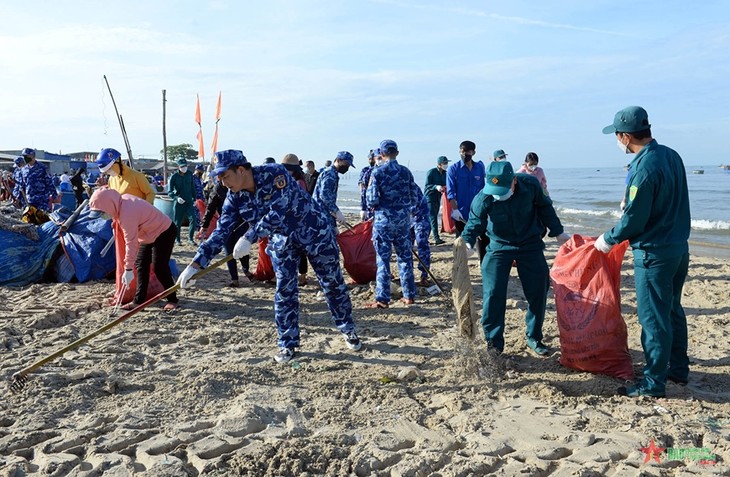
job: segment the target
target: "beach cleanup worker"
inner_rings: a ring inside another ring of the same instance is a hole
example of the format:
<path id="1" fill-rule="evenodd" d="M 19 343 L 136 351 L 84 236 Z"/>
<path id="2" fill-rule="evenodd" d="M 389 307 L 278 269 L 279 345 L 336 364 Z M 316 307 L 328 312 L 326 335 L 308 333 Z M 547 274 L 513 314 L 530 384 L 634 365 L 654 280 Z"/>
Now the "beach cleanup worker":
<path id="1" fill-rule="evenodd" d="M 195 168 L 193 175 L 194 186 L 195 190 L 195 200 L 204 200 L 204 196 L 203 189 L 204 191 L 203 179 L 203 175 L 205 171 L 205 166 L 201 164 L 197 164 Z"/>
<path id="2" fill-rule="evenodd" d="M 203 240 L 207 238 L 205 234 L 216 212 L 221 215 L 224 202 L 228 193 L 228 190 L 214 175 L 211 181 L 215 183 L 215 187 L 211 190 L 200 230 L 198 234 L 198 239 Z M 233 231 L 224 243 L 224 249 L 227 255 L 232 253 L 236 243 L 244 234 L 249 228 L 248 224 L 241 220 L 235 226 Z M 235 288 L 240 286 L 241 282 L 239 279 L 238 269 L 236 260 L 231 260 L 226 263 L 231 280 L 227 286 Z M 244 276 L 242 281 L 247 284 L 253 280 L 253 275 L 250 271 L 250 255 L 245 255 L 239 259 Z"/>
<path id="3" fill-rule="evenodd" d="M 630 165 L 630 175 L 625 192 L 625 207 L 622 216 L 614 227 L 599 236 L 594 245 L 601 252 L 608 253 L 614 245 L 628 239 L 633 251 L 638 320 L 642 328 L 641 339 L 645 361 L 642 379 L 632 385 L 619 388 L 618 393 L 631 397 L 647 396 L 664 397 L 667 380 L 683 385 L 687 384 L 689 376 L 688 337 L 686 316 L 681 303 L 683 286 L 688 272 L 689 254 L 688 240 L 691 227 L 689 198 L 685 167 L 678 153 L 653 139 L 646 109 L 638 106 L 630 106 L 617 112 L 612 124 L 603 129 L 604 134 L 615 134 L 620 150 L 626 154 L 636 154 Z"/>
<path id="4" fill-rule="evenodd" d="M 72 187 L 73 192 L 76 200 L 76 207 L 80 206 L 83 201 L 84 187 L 84 183 L 83 176 L 86 171 L 87 167 L 86 163 L 82 163 L 72 176 L 70 180 Z"/>
<path id="5" fill-rule="evenodd" d="M 539 158 L 537 154 L 533 152 L 528 152 L 523 163 L 517 171 L 517 173 L 523 173 L 531 175 L 537 178 L 546 194 L 549 196 L 546 177 L 542 168 L 538 166 Z"/>
<path id="6" fill-rule="evenodd" d="M 12 191 L 13 204 L 18 208 L 24 208 L 26 204 L 24 196 L 23 181 L 23 169 L 25 166 L 25 162 L 24 157 L 20 156 L 15 159 L 15 166 L 13 170 L 13 177 L 14 185 Z"/>
<path id="7" fill-rule="evenodd" d="M 24 148 L 21 153 L 26 165 L 22 169 L 22 190 L 25 192 L 24 197 L 27 201 L 27 205 L 35 207 L 37 210 L 50 211 L 51 207 L 51 202 L 56 203 L 60 201 L 60 197 L 52 181 L 52 179 L 45 165 L 37 161 L 35 149 L 29 148 Z"/>
<path id="8" fill-rule="evenodd" d="M 485 167 L 482 161 L 474 161 L 473 157 L 476 151 L 475 143 L 467 140 L 462 142 L 459 148 L 460 160 L 448 166 L 446 177 L 447 198 L 452 208 L 451 216 L 454 220 L 454 224 L 456 228 L 456 237 L 460 236 L 468 219 L 472 200 L 484 188 L 485 180 Z M 480 262 L 483 259 L 488 241 L 486 235 L 482 234 L 478 239 L 477 244 Z"/>
<path id="9" fill-rule="evenodd" d="M 340 151 L 337 154 L 333 164 L 325 168 L 320 174 L 312 195 L 313 201 L 319 205 L 328 215 L 331 226 L 335 234 L 338 234 L 337 223 L 346 223 L 346 218 L 339 208 L 336 203 L 339 183 L 339 175 L 347 173 L 350 167 L 354 167 L 352 154 L 347 151 Z"/>
<path id="10" fill-rule="evenodd" d="M 366 195 L 367 187 L 372 170 L 375 166 L 376 156 L 375 150 L 370 150 L 368 157 L 368 165 L 362 169 L 358 180 L 358 185 L 360 193 L 360 206 L 361 210 L 360 215 L 360 221 L 366 221 L 372 217 L 372 211 L 367 208 Z"/>
<path id="11" fill-rule="evenodd" d="M 104 212 L 118 223 L 124 238 L 126 251 L 124 261 L 125 271 L 122 277 L 122 282 L 126 287 L 130 286 L 135 277 L 134 269 L 136 269 L 136 289 L 134 300 L 121 307 L 126 310 L 130 310 L 145 302 L 150 278 L 150 264 L 154 269 L 155 275 L 166 290 L 174 285 L 169 263 L 176 235 L 176 228 L 168 216 L 144 200 L 129 194 L 119 194 L 116 190 L 104 188 L 93 192 L 89 202 L 89 207 L 92 211 L 91 217 L 98 217 Z M 165 312 L 178 308 L 178 297 L 173 293 L 167 297 L 167 303 L 164 307 Z"/>
<path id="12" fill-rule="evenodd" d="M 98 166 L 101 174 L 107 174 L 109 177 L 107 184 L 109 188 L 115 190 L 120 194 L 129 194 L 145 200 L 150 204 L 154 204 L 155 193 L 145 175 L 141 172 L 135 170 L 123 164 L 120 152 L 112 148 L 103 148 L 95 161 Z"/>
<path id="13" fill-rule="evenodd" d="M 300 187 L 302 187 L 306 192 L 307 186 L 305 177 L 301 166 L 302 162 L 296 155 L 291 153 L 284 156 L 281 162 Z M 299 271 L 298 282 L 298 286 L 306 286 L 307 282 L 308 265 L 306 253 L 301 253 L 298 271 Z"/>
<path id="14" fill-rule="evenodd" d="M 316 168 L 313 161 L 310 160 L 305 162 L 306 171 L 305 175 L 305 179 L 307 184 L 307 190 L 310 195 L 312 195 L 314 191 L 315 186 L 320 173 Z"/>
<path id="15" fill-rule="evenodd" d="M 556 213 L 551 200 L 544 192 L 537 179 L 530 175 L 514 173 L 511 163 L 504 161 L 490 162 L 486 175 L 486 184 L 473 200 L 468 221 L 462 234 L 469 255 L 473 254 L 477 237 L 486 232 L 489 240 L 485 257 L 481 263 L 483 294 L 483 309 L 481 322 L 488 347 L 501 354 L 504 350 L 504 334 L 507 291 L 510 272 L 514 260 L 528 306 L 525 319 L 527 346 L 539 356 L 546 356 L 551 352 L 544 344 L 542 330 L 549 287 L 549 269 L 544 254 L 545 244 L 542 237 L 545 227 L 550 229 L 549 235 L 562 244 L 569 239 Z"/>
<path id="16" fill-rule="evenodd" d="M 217 165 L 213 172 L 229 190 L 216 228 L 209 238 L 199 246 L 191 264 L 181 273 L 178 282 L 182 288 L 188 288 L 196 282 L 190 278 L 202 267 L 208 266 L 212 258 L 221 251 L 226 240 L 241 219 L 251 225 L 249 229 L 237 242 L 232 255 L 236 260 L 249 254 L 252 244 L 262 237 L 269 236 L 268 248 L 276 276 L 276 291 L 274 297 L 274 310 L 279 349 L 274 358 L 277 363 L 290 362 L 300 344 L 297 272 L 300 254 L 305 251 L 322 288 L 336 328 L 340 331 L 348 348 L 357 351 L 363 346 L 356 332 L 352 314 L 352 305 L 340 266 L 338 245 L 327 214 L 313 202 L 311 196 L 292 179 L 285 167 L 279 164 L 252 166 L 239 149 L 216 152 Z"/>
<path id="17" fill-rule="evenodd" d="M 193 174 L 188 170 L 187 159 L 181 158 L 176 161 L 179 169 L 171 175 L 169 182 L 168 196 L 173 199 L 173 215 L 175 224 L 177 228 L 177 236 L 176 243 L 181 246 L 180 234 L 183 221 L 187 216 L 189 222 L 188 241 L 193 245 L 197 245 L 194 239 L 196 220 L 197 215 L 194 196 L 195 192 Z"/>
<path id="18" fill-rule="evenodd" d="M 448 158 L 440 155 L 437 159 L 437 167 L 430 169 L 427 173 L 424 194 L 426 198 L 429 211 L 429 217 L 431 232 L 433 235 L 435 245 L 440 245 L 446 243 L 440 237 L 439 233 L 438 218 L 442 195 L 442 191 L 446 188 L 446 172 L 449 162 Z"/>
<path id="19" fill-rule="evenodd" d="M 431 255 L 430 246 L 428 240 L 431 230 L 429 216 L 430 215 L 428 203 L 420 187 L 416 186 L 417 198 L 416 204 L 411 211 L 411 235 L 412 239 L 415 243 L 416 251 L 420 259 L 418 268 L 421 272 L 421 277 L 417 284 L 420 286 L 428 286 L 429 282 L 429 277 L 427 268 L 430 268 L 431 262 Z"/>
<path id="20" fill-rule="evenodd" d="M 380 143 L 380 153 L 384 163 L 373 169 L 367 191 L 367 207 L 374 210 L 374 217 L 372 238 L 376 254 L 377 271 L 375 301 L 365 306 L 369 308 L 388 308 L 391 297 L 390 284 L 391 280 L 390 261 L 393 248 L 395 250 L 403 295 L 401 301 L 407 305 L 414 304 L 416 291 L 413 267 L 413 241 L 410 230 L 411 220 L 411 212 L 418 202 L 417 188 L 411 171 L 397 162 L 398 148 L 395 141 L 387 139 Z"/>
<path id="21" fill-rule="evenodd" d="M 500 149 L 496 149 L 498 150 L 493 151 L 492 158 L 493 156 L 493 161 L 506 161 L 507 159 L 508 154 L 506 154 L 504 150 Z"/>

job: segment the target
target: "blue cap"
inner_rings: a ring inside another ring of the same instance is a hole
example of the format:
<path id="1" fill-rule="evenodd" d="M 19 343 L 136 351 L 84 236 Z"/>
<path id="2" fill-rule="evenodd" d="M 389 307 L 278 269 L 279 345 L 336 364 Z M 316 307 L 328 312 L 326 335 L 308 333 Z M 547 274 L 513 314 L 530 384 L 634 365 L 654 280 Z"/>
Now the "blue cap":
<path id="1" fill-rule="evenodd" d="M 340 160 L 348 162 L 350 166 L 355 167 L 353 162 L 354 158 L 352 154 L 347 151 L 341 151 L 337 153 L 335 160 Z"/>
<path id="2" fill-rule="evenodd" d="M 21 156 L 31 156 L 35 157 L 36 155 L 36 150 L 32 148 L 24 148 L 21 152 Z"/>
<path id="3" fill-rule="evenodd" d="M 616 113 L 612 124 L 603 128 L 602 132 L 605 134 L 618 133 L 632 133 L 646 130 L 650 128 L 647 111 L 643 108 L 639 106 L 630 106 L 621 110 Z"/>
<path id="4" fill-rule="evenodd" d="M 211 174 L 216 176 L 224 173 L 225 171 L 234 166 L 242 166 L 248 162 L 242 151 L 228 149 L 230 150 L 219 151 L 215 153 L 217 161 L 217 163 Z"/>
<path id="5" fill-rule="evenodd" d="M 507 193 L 511 187 L 514 177 L 514 171 L 510 162 L 506 161 L 495 161 L 490 163 L 487 171 L 485 185 L 483 189 L 483 193 L 490 195 L 503 195 Z"/>
<path id="6" fill-rule="evenodd" d="M 198 170 L 203 171 L 205 170 L 205 166 L 202 164 L 198 164 L 197 166 L 196 164 L 195 170 L 198 171 Z"/>
<path id="7" fill-rule="evenodd" d="M 115 149 L 111 148 L 102 149 L 95 162 L 103 173 L 112 165 L 114 161 L 118 160 L 121 156 L 120 152 Z"/>
<path id="8" fill-rule="evenodd" d="M 398 152 L 397 145 L 395 141 L 389 139 L 385 139 L 380 144 L 380 150 L 382 155 L 389 155 Z"/>
<path id="9" fill-rule="evenodd" d="M 14 162 L 16 163 L 15 164 L 20 166 L 25 164 L 25 161 L 23 157 L 21 156 L 17 157 Z"/>

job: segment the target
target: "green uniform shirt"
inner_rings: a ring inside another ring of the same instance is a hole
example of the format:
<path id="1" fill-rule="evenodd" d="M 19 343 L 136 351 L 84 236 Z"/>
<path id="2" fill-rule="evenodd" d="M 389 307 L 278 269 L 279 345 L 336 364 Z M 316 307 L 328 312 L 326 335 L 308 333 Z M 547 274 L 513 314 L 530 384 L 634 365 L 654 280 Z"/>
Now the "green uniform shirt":
<path id="1" fill-rule="evenodd" d="M 424 190 L 424 194 L 429 202 L 439 202 L 441 199 L 441 193 L 436 188 L 437 185 L 446 186 L 446 171 L 442 171 L 438 167 L 428 170 Z"/>
<path id="2" fill-rule="evenodd" d="M 531 175 L 519 173 L 514 175 L 517 180 L 513 196 L 505 201 L 497 201 L 491 195 L 485 194 L 483 190 L 476 195 L 472 202 L 468 221 L 461 235 L 465 242 L 473 246 L 478 236 L 485 232 L 490 240 L 488 247 L 491 250 L 509 249 L 530 250 L 544 250 L 542 237 L 546 227 L 550 229 L 549 237 L 555 237 L 563 233 L 563 227 L 556 213 L 551 200 L 545 193 L 538 180 Z"/>
<path id="3" fill-rule="evenodd" d="M 652 140 L 636 156 L 630 166 L 631 173 L 625 193 L 626 204 L 623 215 L 617 225 L 603 235 L 608 244 L 616 244 L 628 239 L 636 255 L 667 258 L 678 256 L 688 252 L 688 240 L 691 226 L 689 200 L 685 168 L 682 159 L 675 151 Z"/>
<path id="4" fill-rule="evenodd" d="M 179 170 L 172 174 L 169 183 L 169 189 L 168 196 L 174 199 L 181 197 L 188 203 L 192 203 L 194 200 L 194 194 L 195 192 L 192 173 L 189 169 L 184 175 Z"/>

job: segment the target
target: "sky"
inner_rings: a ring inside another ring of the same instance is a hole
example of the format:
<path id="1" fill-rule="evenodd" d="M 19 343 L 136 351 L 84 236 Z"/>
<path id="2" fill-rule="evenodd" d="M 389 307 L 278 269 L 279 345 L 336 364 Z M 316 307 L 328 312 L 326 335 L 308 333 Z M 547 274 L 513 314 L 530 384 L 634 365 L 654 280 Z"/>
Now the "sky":
<path id="1" fill-rule="evenodd" d="M 679 152 L 687 164 L 711 166 L 730 162 L 725 141 L 730 130 L 730 2 L 710 0 L 700 2 L 597 0 L 518 1 L 400 0 L 137 1 L 111 2 L 85 1 L 0 1 L 0 150 L 34 147 L 56 153 L 125 149 L 114 108 L 102 76 L 107 76 L 135 157 L 159 157 L 162 146 L 162 90 L 166 90 L 166 144 L 191 143 L 197 148 L 196 95 L 200 96 L 203 135 L 208 160 L 215 123 L 215 105 L 220 91 L 222 103 L 218 149 L 240 149 L 254 165 L 292 152 L 319 165 L 343 150 L 351 151 L 359 168 L 365 164 L 368 151 L 387 138 L 398 141 L 401 163 L 416 171 L 431 168 L 440 154 L 457 161 L 459 142 L 469 139 L 477 143 L 476 159 L 489 160 L 494 149 L 505 149 L 513 165 L 521 164 L 527 152 L 537 152 L 543 169 L 624 165 L 631 160 L 618 150 L 614 136 L 601 134 L 619 109 L 633 104 L 647 108 L 655 139 Z"/>

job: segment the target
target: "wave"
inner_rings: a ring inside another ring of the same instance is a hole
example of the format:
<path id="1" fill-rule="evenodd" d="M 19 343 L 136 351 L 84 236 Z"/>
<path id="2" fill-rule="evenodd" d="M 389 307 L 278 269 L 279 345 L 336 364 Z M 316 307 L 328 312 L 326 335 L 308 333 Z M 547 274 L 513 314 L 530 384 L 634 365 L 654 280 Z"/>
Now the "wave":
<path id="1" fill-rule="evenodd" d="M 558 215 L 564 214 L 568 215 L 591 216 L 607 217 L 618 218 L 621 216 L 621 212 L 617 209 L 609 210 L 595 210 L 579 209 L 558 207 L 557 209 Z"/>
<path id="2" fill-rule="evenodd" d="M 730 230 L 730 222 L 720 220 L 716 221 L 701 219 L 696 220 L 691 220 L 691 225 L 692 229 L 701 230 Z"/>

